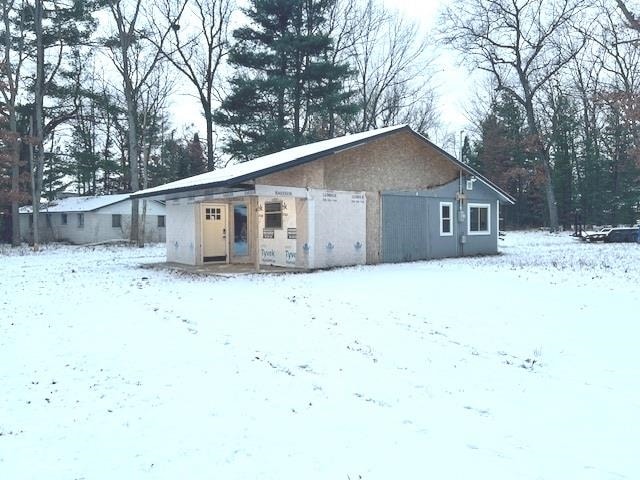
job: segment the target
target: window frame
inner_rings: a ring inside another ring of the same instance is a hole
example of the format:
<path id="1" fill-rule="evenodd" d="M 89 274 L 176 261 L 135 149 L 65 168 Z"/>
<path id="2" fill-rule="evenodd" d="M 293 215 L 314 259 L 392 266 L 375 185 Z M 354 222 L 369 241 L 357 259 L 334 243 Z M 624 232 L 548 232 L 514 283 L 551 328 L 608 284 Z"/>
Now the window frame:
<path id="1" fill-rule="evenodd" d="M 77 220 L 78 224 L 77 227 L 80 228 L 84 228 L 85 219 L 84 218 L 84 213 L 78 213 L 77 216 Z"/>
<path id="2" fill-rule="evenodd" d="M 281 230 L 283 227 L 283 201 L 271 201 L 264 203 L 264 229 L 273 230 L 277 230 L 275 229 Z M 275 217 L 279 217 L 279 226 L 267 225 L 267 218 L 274 218 Z M 279 210 L 274 212 L 267 212 L 267 205 L 273 205 L 275 204 L 279 205 Z"/>
<path id="3" fill-rule="evenodd" d="M 120 214 L 112 214 L 112 228 L 122 228 L 122 215 Z M 117 222 L 116 220 L 117 218 Z"/>
<path id="4" fill-rule="evenodd" d="M 469 203 L 467 206 L 467 232 L 469 236 L 478 235 L 491 235 L 491 205 L 488 203 Z M 487 212 L 487 230 L 472 230 L 472 219 L 471 210 L 473 209 L 485 209 Z"/>
<path id="5" fill-rule="evenodd" d="M 441 201 L 439 204 L 440 231 L 440 236 L 453 236 L 453 202 L 447 201 Z M 443 214 L 443 207 L 449 207 L 449 216 L 444 218 Z M 449 231 L 444 231 L 444 223 L 445 219 L 449 221 Z"/>
<path id="6" fill-rule="evenodd" d="M 160 228 L 166 228 L 166 216 L 164 215 L 157 215 L 157 227 Z"/>
<path id="7" fill-rule="evenodd" d="M 61 225 L 65 226 L 68 225 L 68 217 L 67 213 L 61 213 Z"/>

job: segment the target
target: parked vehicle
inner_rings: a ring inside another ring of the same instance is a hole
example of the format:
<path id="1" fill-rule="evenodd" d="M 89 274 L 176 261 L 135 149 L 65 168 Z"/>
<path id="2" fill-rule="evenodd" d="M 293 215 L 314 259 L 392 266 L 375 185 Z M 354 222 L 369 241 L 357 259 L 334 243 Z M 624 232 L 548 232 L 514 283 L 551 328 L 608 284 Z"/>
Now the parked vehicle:
<path id="1" fill-rule="evenodd" d="M 593 232 L 587 231 L 583 232 L 582 239 L 590 242 L 599 241 L 605 241 L 606 238 L 610 231 L 614 229 L 611 227 L 604 227 L 597 231 Z"/>
<path id="2" fill-rule="evenodd" d="M 603 240 L 608 243 L 621 242 L 637 242 L 640 229 L 638 228 L 612 228 L 607 234 Z"/>

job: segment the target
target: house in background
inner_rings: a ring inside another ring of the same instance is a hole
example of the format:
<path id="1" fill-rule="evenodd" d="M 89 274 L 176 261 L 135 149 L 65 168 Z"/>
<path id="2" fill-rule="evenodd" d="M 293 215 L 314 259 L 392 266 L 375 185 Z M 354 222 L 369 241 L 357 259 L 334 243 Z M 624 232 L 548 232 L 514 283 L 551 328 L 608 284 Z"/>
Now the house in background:
<path id="1" fill-rule="evenodd" d="M 435 258 L 497 253 L 500 204 L 513 204 L 513 199 L 496 185 L 430 142 L 407 126 L 395 126 L 332 139 L 293 148 L 221 169 L 134 193 L 132 197 L 164 200 L 167 207 L 167 261 L 199 266 L 211 262 L 250 263 L 305 268 L 318 268 L 369 263 L 410 261 Z"/>
<path id="2" fill-rule="evenodd" d="M 39 234 L 42 242 L 61 241 L 77 244 L 97 243 L 113 240 L 129 240 L 131 220 L 131 201 L 128 194 L 98 196 L 72 197 L 52 201 L 42 207 L 39 217 Z M 166 209 L 163 203 L 158 201 L 147 201 L 144 233 L 145 242 L 165 242 L 165 221 Z M 20 224 L 22 241 L 30 242 L 33 238 L 33 221 L 32 208 L 29 206 L 20 208 Z M 143 210 L 142 202 L 138 202 L 141 215 Z"/>

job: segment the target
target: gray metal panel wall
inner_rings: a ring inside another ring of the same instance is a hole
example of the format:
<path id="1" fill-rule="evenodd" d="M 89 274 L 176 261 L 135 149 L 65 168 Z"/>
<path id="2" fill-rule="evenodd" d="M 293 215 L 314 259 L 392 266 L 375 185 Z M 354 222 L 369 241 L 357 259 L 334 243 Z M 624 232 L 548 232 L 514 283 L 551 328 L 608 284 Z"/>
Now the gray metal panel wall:
<path id="1" fill-rule="evenodd" d="M 421 260 L 429 258 L 429 222 L 428 207 L 429 199 L 425 197 L 384 194 L 382 198 L 382 262 L 397 262 Z"/>
<path id="2" fill-rule="evenodd" d="M 465 221 L 459 221 L 460 213 L 460 202 L 455 198 L 460 185 L 457 180 L 435 188 L 421 191 L 395 191 L 382 193 L 382 255 L 381 262 L 396 262 L 447 257 L 497 253 L 497 219 L 496 202 L 498 198 L 495 192 L 491 190 L 480 182 L 476 182 L 472 190 L 463 189 L 467 197 L 462 206 Z M 485 203 L 489 205 L 490 225 L 490 235 L 468 235 L 467 203 Z M 453 206 L 452 218 L 453 236 L 440 236 L 440 202 L 451 202 Z M 463 234 L 467 238 L 464 244 L 459 243 Z M 463 187 L 466 187 L 466 176 L 463 180 Z"/>

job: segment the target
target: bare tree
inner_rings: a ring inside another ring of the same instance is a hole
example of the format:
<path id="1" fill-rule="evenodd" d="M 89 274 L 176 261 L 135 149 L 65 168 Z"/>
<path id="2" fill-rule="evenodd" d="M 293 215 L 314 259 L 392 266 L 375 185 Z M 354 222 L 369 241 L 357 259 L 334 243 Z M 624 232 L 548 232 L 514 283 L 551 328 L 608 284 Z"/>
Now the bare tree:
<path id="1" fill-rule="evenodd" d="M 0 65 L 0 78 L 4 115 L 8 129 L 3 139 L 10 157 L 11 171 L 11 184 L 10 197 L 12 225 L 12 246 L 18 246 L 20 241 L 19 205 L 20 197 L 20 163 L 18 121 L 16 108 L 22 80 L 22 67 L 27 57 L 25 42 L 25 34 L 24 1 L 8 0 L 0 0 L 3 22 L 3 38 L 2 46 L 4 50 L 2 61 Z"/>
<path id="2" fill-rule="evenodd" d="M 630 11 L 625 1 L 621 0 L 615 0 L 618 6 L 622 12 L 628 23 L 629 27 L 636 31 L 640 32 L 640 20 L 637 15 Z"/>
<path id="3" fill-rule="evenodd" d="M 148 168 L 151 154 L 155 146 L 161 146 L 161 142 L 158 134 L 161 133 L 163 115 L 165 111 L 167 100 L 170 95 L 173 88 L 173 82 L 165 68 L 157 68 L 148 84 L 142 93 L 140 105 L 142 112 L 141 130 L 142 160 L 142 185 L 143 189 L 148 188 Z M 140 235 L 144 239 L 147 204 L 147 199 L 143 200 L 142 217 L 140 224 Z"/>
<path id="4" fill-rule="evenodd" d="M 362 33 L 362 29 L 360 24 L 361 12 L 359 11 L 355 2 L 348 0 L 337 0 L 331 6 L 328 12 L 327 18 L 326 33 L 332 38 L 332 47 L 328 59 L 332 66 L 336 66 L 344 63 L 348 63 L 352 60 L 351 55 L 356 42 L 358 41 Z M 343 134 L 347 132 L 348 118 L 340 118 L 341 116 L 336 110 L 333 105 L 329 107 L 326 129 L 328 138 L 332 138 L 339 134 Z"/>
<path id="5" fill-rule="evenodd" d="M 395 13 L 392 13 L 373 1 L 369 0 L 356 16 L 357 28 L 353 33 L 352 46 L 349 50 L 350 62 L 356 72 L 355 88 L 359 99 L 361 111 L 357 126 L 358 132 L 387 125 L 400 121 L 409 121 L 417 117 L 422 126 L 431 115 L 425 115 L 426 110 L 432 112 L 433 95 L 426 75 L 431 61 L 427 55 L 427 40 L 421 35 L 418 25 Z"/>
<path id="6" fill-rule="evenodd" d="M 182 22 L 176 21 L 185 5 L 182 0 L 164 0 L 161 4 L 163 23 L 156 23 L 156 30 L 160 33 L 169 27 L 172 33 L 164 45 L 157 45 L 162 51 L 164 55 L 183 76 L 190 82 L 197 92 L 197 97 L 202 107 L 202 114 L 206 121 L 207 170 L 212 171 L 215 167 L 213 105 L 215 100 L 220 98 L 218 87 L 220 82 L 219 71 L 223 60 L 229 49 L 228 29 L 232 6 L 231 0 L 188 0 L 188 8 L 182 16 Z"/>
<path id="7" fill-rule="evenodd" d="M 121 0 L 115 0 L 108 3 L 115 26 L 113 38 L 107 42 L 110 52 L 111 59 L 122 80 L 122 89 L 127 108 L 128 150 L 130 177 L 130 188 L 132 192 L 138 191 L 140 187 L 139 167 L 138 128 L 138 105 L 142 89 L 146 84 L 163 55 L 161 49 L 167 37 L 173 29 L 173 24 L 168 26 L 153 42 L 145 42 L 150 36 L 145 24 L 144 13 L 149 18 L 152 14 L 143 11 L 143 1 L 125 2 Z M 144 245 L 144 239 L 140 237 L 139 208 L 139 203 L 138 199 L 132 199 L 132 206 L 130 240 L 140 246 Z M 178 9 L 175 20 L 177 26 L 186 3 L 182 3 L 182 7 Z"/>
<path id="8" fill-rule="evenodd" d="M 622 200 L 619 204 L 611 203 L 611 223 L 617 221 L 617 208 L 626 203 L 623 199 L 634 189 L 629 183 L 631 178 L 637 177 L 638 155 L 640 148 L 640 109 L 638 105 L 640 98 L 640 51 L 638 47 L 637 18 L 624 7 L 621 13 L 611 5 L 602 3 L 598 17 L 599 28 L 597 34 L 592 37 L 601 49 L 600 63 L 604 76 L 598 96 L 608 120 L 613 120 L 617 128 L 611 128 L 613 122 L 608 122 L 610 126 L 603 132 L 607 139 L 603 144 L 603 148 L 608 154 L 610 162 L 609 167 L 611 186 L 611 198 Z M 624 28 L 624 20 L 631 28 Z"/>
<path id="9" fill-rule="evenodd" d="M 525 110 L 531 146 L 541 164 L 544 175 L 546 200 L 551 231 L 558 229 L 558 213 L 552 181 L 550 158 L 548 144 L 543 137 L 537 113 L 540 89 L 574 58 L 586 42 L 584 35 L 576 35 L 573 26 L 586 7 L 586 0 L 467 0 L 445 10 L 442 17 L 441 40 L 455 48 L 475 67 L 488 72 L 496 80 L 496 88 L 511 95 Z"/>

